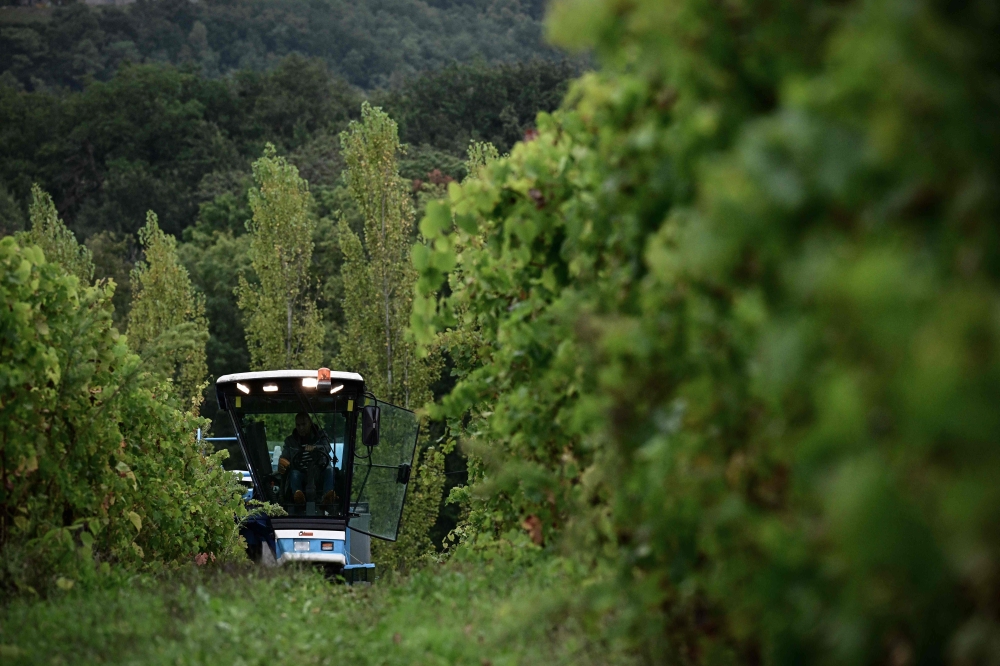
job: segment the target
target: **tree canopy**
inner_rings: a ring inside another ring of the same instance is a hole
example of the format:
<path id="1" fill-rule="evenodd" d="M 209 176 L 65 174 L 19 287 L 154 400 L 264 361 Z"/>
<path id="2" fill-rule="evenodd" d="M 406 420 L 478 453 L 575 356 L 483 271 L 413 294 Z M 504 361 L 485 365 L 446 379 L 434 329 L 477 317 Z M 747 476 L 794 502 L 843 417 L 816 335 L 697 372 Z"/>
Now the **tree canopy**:
<path id="1" fill-rule="evenodd" d="M 0 34 L 7 47 L 0 54 L 0 77 L 32 90 L 56 88 L 82 89 L 88 79 L 109 80 L 124 63 L 168 62 L 216 77 L 238 70 L 267 70 L 290 53 L 319 58 L 341 77 L 362 88 L 384 87 L 394 80 L 457 62 L 506 62 L 556 56 L 556 52 L 542 41 L 541 2 L 514 0 L 463 0 L 455 2 L 423 2 L 419 0 L 384 0 L 358 3 L 345 0 L 255 0 L 240 2 L 215 0 L 193 3 L 182 0 L 140 0 L 129 5 L 91 7 L 81 2 L 64 6 L 7 8 L 0 17 Z"/>
<path id="2" fill-rule="evenodd" d="M 0 180 L 9 195 L 0 201 L 20 201 L 24 212 L 33 182 L 50 193 L 63 220 L 83 240 L 102 232 L 135 235 L 148 209 L 157 211 L 162 229 L 177 237 L 200 218 L 215 228 L 242 234 L 248 210 L 246 200 L 251 165 L 269 141 L 298 167 L 313 188 L 337 188 L 343 166 L 337 135 L 358 115 L 363 95 L 334 73 L 322 61 L 289 55 L 264 72 L 242 70 L 224 79 L 214 80 L 163 64 L 124 65 L 107 81 L 92 81 L 79 93 L 24 92 L 0 82 Z M 413 146 L 400 165 L 407 178 L 425 180 L 435 168 L 457 179 L 469 139 L 486 140 L 505 150 L 533 124 L 536 111 L 554 109 L 574 69 L 557 62 L 539 61 L 495 68 L 482 63 L 452 67 L 423 75 L 372 96 L 391 116 L 404 118 L 400 140 Z"/>
<path id="3" fill-rule="evenodd" d="M 94 266 L 90 250 L 79 243 L 75 236 L 60 219 L 51 197 L 35 183 L 32 187 L 32 199 L 29 209 L 30 228 L 23 236 L 23 241 L 39 246 L 45 254 L 47 261 L 61 265 L 69 273 L 76 276 L 83 286 L 88 286 L 94 278 Z"/>
<path id="4" fill-rule="evenodd" d="M 299 177 L 297 169 L 275 153 L 274 146 L 268 145 L 262 157 L 254 163 L 254 187 L 249 194 L 253 218 L 246 223 L 250 235 L 249 256 L 255 282 L 251 282 L 241 274 L 237 291 L 239 308 L 243 311 L 251 363 L 255 369 L 316 368 L 322 364 L 321 351 L 324 331 L 313 294 L 314 284 L 309 272 L 313 248 L 315 221 L 310 212 L 311 200 L 307 184 Z"/>
<path id="5" fill-rule="evenodd" d="M 355 234 L 347 220 L 342 218 L 338 227 L 339 243 L 344 255 L 342 267 L 344 325 L 341 329 L 340 356 L 337 367 L 354 369 L 364 375 L 366 385 L 381 400 L 416 411 L 432 398 L 431 387 L 440 373 L 440 357 L 437 350 L 419 356 L 408 330 L 416 273 L 409 257 L 415 235 L 413 202 L 406 182 L 399 176 L 400 145 L 397 124 L 382 109 L 363 104 L 360 121 L 353 121 L 340 136 L 345 163 L 345 182 L 363 220 L 362 235 Z M 429 531 L 437 519 L 443 487 L 444 452 L 441 447 L 429 446 L 424 436 L 421 442 L 402 520 L 399 543 L 375 545 L 375 552 L 386 566 L 404 567 L 415 565 L 421 555 L 431 549 Z"/>
<path id="6" fill-rule="evenodd" d="M 139 231 L 139 240 L 144 252 L 143 260 L 137 263 L 131 272 L 132 300 L 128 317 L 128 337 L 130 345 L 141 357 L 149 370 L 173 381 L 184 401 L 197 409 L 207 377 L 206 356 L 205 350 L 208 334 L 203 295 L 194 290 L 187 270 L 179 260 L 175 239 L 159 228 L 156 215 L 149 210 L 146 225 Z"/>

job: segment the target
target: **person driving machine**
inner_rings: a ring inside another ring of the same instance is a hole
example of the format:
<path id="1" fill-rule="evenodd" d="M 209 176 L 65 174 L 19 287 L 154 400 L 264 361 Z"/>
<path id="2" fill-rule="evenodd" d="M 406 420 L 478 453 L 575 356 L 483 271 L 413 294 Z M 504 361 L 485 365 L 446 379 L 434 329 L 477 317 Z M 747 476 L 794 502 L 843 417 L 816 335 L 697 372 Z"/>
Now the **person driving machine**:
<path id="1" fill-rule="evenodd" d="M 325 433 L 314 424 L 309 414 L 305 412 L 299 412 L 295 418 L 295 427 L 292 433 L 285 439 L 279 460 L 278 470 L 280 474 L 288 474 L 288 492 L 292 493 L 294 503 L 302 505 L 306 503 L 305 485 L 308 473 L 312 468 L 319 474 L 316 485 L 321 485 L 323 494 L 319 504 L 332 505 L 339 499 L 334 490 L 336 459 Z"/>

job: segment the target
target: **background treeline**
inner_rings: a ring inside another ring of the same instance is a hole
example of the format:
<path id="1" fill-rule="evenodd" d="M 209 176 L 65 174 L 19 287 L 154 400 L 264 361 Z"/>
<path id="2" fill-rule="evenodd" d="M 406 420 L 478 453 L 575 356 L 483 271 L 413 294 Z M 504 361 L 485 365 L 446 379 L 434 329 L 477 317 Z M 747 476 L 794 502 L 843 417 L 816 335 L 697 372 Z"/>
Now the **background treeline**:
<path id="1" fill-rule="evenodd" d="M 83 89 L 89 80 L 109 80 L 123 63 L 168 63 L 201 71 L 212 78 L 238 70 L 266 70 L 291 53 L 323 59 L 335 74 L 363 88 L 383 87 L 423 71 L 477 59 L 492 63 L 556 57 L 556 52 L 541 41 L 542 0 L 380 0 L 356 3 L 346 0 L 214 0 L 194 3 L 183 0 L 140 0 L 130 5 L 89 7 L 81 3 L 63 3 L 55 7 L 0 7 L 0 79 L 34 90 L 57 88 Z"/>
<path id="2" fill-rule="evenodd" d="M 37 182 L 53 195 L 68 225 L 84 238 L 101 231 L 135 232 L 146 210 L 158 210 L 164 228 L 175 235 L 195 221 L 199 206 L 226 192 L 246 194 L 235 173 L 249 174 L 249 164 L 269 141 L 283 152 L 291 153 L 309 181 L 320 188 L 339 184 L 337 132 L 358 114 L 363 94 L 329 73 L 321 61 L 289 56 L 267 72 L 242 71 L 216 81 L 166 65 L 125 66 L 108 83 L 94 82 L 78 94 L 31 93 L 0 85 L 0 179 L 23 208 L 32 182 Z M 533 122 L 536 112 L 556 108 L 574 69 L 568 62 L 538 61 L 492 67 L 482 64 L 451 67 L 417 77 L 390 90 L 371 93 L 372 101 L 401 121 L 401 139 L 410 146 L 401 170 L 411 178 L 425 178 L 435 167 L 452 177 L 459 177 L 469 140 L 488 140 L 507 150 Z"/>
<path id="3" fill-rule="evenodd" d="M 93 252 L 98 276 L 115 278 L 116 323 L 123 323 L 129 305 L 129 273 L 139 254 L 134 237 L 149 209 L 156 212 L 162 229 L 183 241 L 179 249 L 196 286 L 204 293 L 211 334 L 207 356 L 211 376 L 249 369 L 249 357 L 233 290 L 239 272 L 247 267 L 245 234 L 249 210 L 250 165 L 269 141 L 296 166 L 310 187 L 320 223 L 313 269 L 320 282 L 320 307 L 332 311 L 331 325 L 339 323 L 339 252 L 332 232 L 337 214 L 351 215 L 352 205 L 340 179 L 344 167 L 337 133 L 359 114 L 364 94 L 329 73 L 321 61 L 289 56 L 267 72 L 242 71 L 218 80 L 165 65 L 126 65 L 109 82 L 94 82 L 78 93 L 27 92 L 0 85 L 0 223 L 4 234 L 24 228 L 31 185 L 37 183 L 53 196 L 62 219 Z M 556 108 L 575 69 L 569 63 L 538 60 L 508 65 L 456 65 L 412 79 L 390 90 L 371 93 L 372 101 L 400 120 L 400 138 L 408 147 L 399 164 L 401 176 L 412 181 L 413 196 L 463 176 L 466 149 L 470 140 L 488 140 L 506 150 L 533 124 L 536 111 Z"/>

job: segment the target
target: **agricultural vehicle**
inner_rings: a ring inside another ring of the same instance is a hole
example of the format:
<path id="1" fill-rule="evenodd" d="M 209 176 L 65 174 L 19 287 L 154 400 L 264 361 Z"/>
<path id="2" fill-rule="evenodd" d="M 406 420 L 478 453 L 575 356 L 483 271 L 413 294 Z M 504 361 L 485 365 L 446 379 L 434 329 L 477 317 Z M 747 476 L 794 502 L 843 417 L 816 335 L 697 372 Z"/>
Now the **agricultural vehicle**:
<path id="1" fill-rule="evenodd" d="M 239 472 L 248 488 L 246 496 L 281 506 L 287 516 L 263 516 L 244 522 L 242 529 L 251 557 L 264 564 L 279 565 L 292 561 L 318 564 L 352 582 L 372 581 L 375 565 L 371 562 L 370 537 L 396 541 L 418 435 L 418 422 L 413 412 L 378 400 L 367 391 L 361 374 L 321 370 L 285 370 L 231 374 L 217 379 L 216 390 L 219 407 L 231 417 L 219 428 L 232 434 L 207 438 L 214 442 L 238 442 L 249 469 Z"/>

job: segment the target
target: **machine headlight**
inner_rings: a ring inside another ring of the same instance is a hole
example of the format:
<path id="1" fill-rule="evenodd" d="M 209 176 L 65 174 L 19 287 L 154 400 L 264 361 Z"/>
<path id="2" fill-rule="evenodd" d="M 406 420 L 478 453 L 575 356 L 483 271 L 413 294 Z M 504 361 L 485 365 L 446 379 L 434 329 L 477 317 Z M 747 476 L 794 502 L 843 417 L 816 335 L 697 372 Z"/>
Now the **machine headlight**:
<path id="1" fill-rule="evenodd" d="M 310 542 L 307 540 L 295 540 L 293 544 L 293 550 L 296 552 L 306 552 L 310 550 Z"/>

